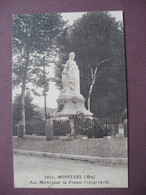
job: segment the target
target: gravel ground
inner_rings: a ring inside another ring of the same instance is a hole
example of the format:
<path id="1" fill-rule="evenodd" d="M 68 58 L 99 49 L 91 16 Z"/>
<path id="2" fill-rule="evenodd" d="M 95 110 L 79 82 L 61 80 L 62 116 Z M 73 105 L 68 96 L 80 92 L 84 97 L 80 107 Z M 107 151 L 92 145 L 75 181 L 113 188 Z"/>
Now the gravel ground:
<path id="1" fill-rule="evenodd" d="M 127 156 L 127 138 L 117 138 L 107 139 L 103 138 L 82 140 L 83 139 L 75 139 L 70 141 L 55 139 L 57 140 L 46 141 L 46 137 L 44 136 L 26 136 L 23 138 L 19 138 L 15 136 L 13 138 L 13 148 L 16 149 L 34 151 L 46 152 L 53 153 L 61 153 L 65 154 L 82 155 L 88 156 L 103 157 L 107 157 L 126 158 Z"/>

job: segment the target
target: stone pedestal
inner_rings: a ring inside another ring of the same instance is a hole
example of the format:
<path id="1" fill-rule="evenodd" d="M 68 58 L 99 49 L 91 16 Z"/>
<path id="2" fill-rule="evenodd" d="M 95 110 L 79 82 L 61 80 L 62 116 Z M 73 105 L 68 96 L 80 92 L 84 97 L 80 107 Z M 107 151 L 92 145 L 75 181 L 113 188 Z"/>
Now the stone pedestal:
<path id="1" fill-rule="evenodd" d="M 91 117 L 93 114 L 86 109 L 84 105 L 85 100 L 82 95 L 78 94 L 80 95 L 72 94 L 74 95 L 70 94 L 60 94 L 60 95 L 57 101 L 58 102 L 58 106 L 57 111 L 50 115 L 53 117 L 57 117 L 68 116 L 66 117 L 74 116 L 78 113 L 76 112 L 81 112 L 83 113 L 85 117 Z"/>
<path id="2" fill-rule="evenodd" d="M 73 119 L 70 119 L 70 123 L 71 131 L 71 137 L 72 135 L 75 139 L 75 134 L 74 121 Z"/>
<path id="3" fill-rule="evenodd" d="M 53 122 L 51 118 L 47 121 L 46 128 L 46 140 L 48 141 L 53 139 Z"/>
<path id="4" fill-rule="evenodd" d="M 124 128 L 123 124 L 119 124 L 118 128 L 119 132 L 119 135 L 120 137 L 124 137 Z"/>
<path id="5" fill-rule="evenodd" d="M 23 138 L 24 134 L 24 126 L 22 122 L 20 121 L 18 124 L 17 135 L 19 138 Z"/>
<path id="6" fill-rule="evenodd" d="M 128 122 L 126 118 L 123 123 L 124 129 L 124 136 L 127 137 L 128 135 L 127 128 Z"/>

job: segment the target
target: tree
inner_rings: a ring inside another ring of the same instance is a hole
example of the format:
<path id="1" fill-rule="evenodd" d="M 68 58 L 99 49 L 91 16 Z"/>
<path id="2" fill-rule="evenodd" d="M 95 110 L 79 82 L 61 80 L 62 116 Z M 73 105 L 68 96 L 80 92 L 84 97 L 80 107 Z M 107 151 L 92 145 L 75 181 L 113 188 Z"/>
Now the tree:
<path id="1" fill-rule="evenodd" d="M 97 64 L 97 66 L 96 66 L 94 71 L 92 67 L 90 67 L 91 71 L 91 83 L 89 88 L 88 97 L 88 109 L 90 112 L 90 107 L 91 101 L 90 103 L 91 99 L 91 94 L 93 90 L 93 87 L 95 83 L 97 76 L 98 67 L 103 63 L 109 60 L 110 59 L 105 59 L 107 60 L 104 60 Z"/>
<path id="2" fill-rule="evenodd" d="M 40 96 L 44 96 L 44 107 L 45 119 L 47 118 L 46 115 L 47 115 L 46 110 L 46 99 L 47 93 L 49 90 L 50 81 L 51 82 L 55 82 L 54 76 L 52 74 L 52 70 L 50 72 L 50 69 L 56 69 L 55 68 L 56 65 L 54 63 L 55 59 L 50 59 L 47 52 L 43 52 L 43 54 L 35 54 L 34 61 L 34 66 L 32 72 L 33 76 L 33 80 L 32 78 L 34 88 L 30 89 L 33 91 L 34 95 Z M 37 90 L 38 88 L 41 89 L 42 92 L 38 93 Z M 51 56 L 55 55 L 53 54 L 49 55 Z"/>
<path id="3" fill-rule="evenodd" d="M 63 34 L 62 32 L 62 36 L 59 37 L 57 41 L 58 45 L 58 61 L 56 62 L 56 66 L 54 70 L 55 74 L 55 78 L 56 86 L 59 90 L 60 89 L 62 88 L 62 83 L 61 76 L 62 78 L 61 74 L 63 70 L 63 68 L 62 64 L 67 61 L 69 55 L 69 52 L 73 51 L 71 50 L 70 41 L 70 36 L 71 26 L 69 26 L 67 25 L 64 29 Z"/>
<path id="4" fill-rule="evenodd" d="M 37 106 L 32 103 L 33 99 L 30 94 L 31 93 L 26 93 L 25 100 L 25 114 L 26 122 L 31 121 L 35 119 L 35 120 L 39 120 L 41 121 L 42 119 L 41 114 L 37 110 Z M 19 121 L 21 121 L 21 114 L 22 110 L 21 101 L 21 95 L 16 95 L 15 100 L 14 98 L 13 109 L 13 124 L 18 124 Z"/>
<path id="5" fill-rule="evenodd" d="M 111 17 L 108 12 L 88 12 L 83 15 L 80 19 L 76 20 L 72 27 L 69 30 L 70 37 L 69 38 L 69 43 L 66 45 L 69 45 L 70 51 L 74 51 L 76 55 L 76 59 L 80 70 L 81 92 L 87 100 L 89 101 L 85 103 L 89 110 L 91 109 L 95 116 L 104 117 L 114 115 L 118 116 L 123 110 L 126 106 L 126 100 L 125 69 L 124 48 L 124 44 L 122 24 Z M 101 104 L 103 106 L 101 109 Z"/>
<path id="6" fill-rule="evenodd" d="M 36 86 L 40 80 L 41 73 L 40 69 L 41 65 L 41 57 L 37 59 L 37 64 L 35 59 L 36 54 L 45 54 L 51 58 L 51 56 L 56 47 L 56 40 L 62 33 L 65 23 L 62 19 L 61 15 L 52 13 L 50 14 L 46 14 L 24 15 L 17 15 L 13 17 L 13 86 L 21 86 L 21 104 L 22 108 L 21 119 L 24 124 L 25 129 L 25 92 L 27 88 L 27 83 L 32 83 Z M 33 90 L 34 93 L 38 93 L 37 92 Z"/>

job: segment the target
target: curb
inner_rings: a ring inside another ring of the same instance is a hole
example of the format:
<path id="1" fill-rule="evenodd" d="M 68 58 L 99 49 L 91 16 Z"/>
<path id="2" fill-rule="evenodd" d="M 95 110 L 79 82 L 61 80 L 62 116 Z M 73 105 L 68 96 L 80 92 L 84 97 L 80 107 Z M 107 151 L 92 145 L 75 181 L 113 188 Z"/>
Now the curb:
<path id="1" fill-rule="evenodd" d="M 73 160 L 77 160 L 87 162 L 95 163 L 112 164 L 122 165 L 126 165 L 128 162 L 127 158 L 110 158 L 98 157 L 84 156 L 76 155 L 72 155 L 56 153 L 50 153 L 42 152 L 30 151 L 14 149 L 14 154 L 20 154 L 34 156 L 48 157 L 55 158 L 66 159 Z"/>

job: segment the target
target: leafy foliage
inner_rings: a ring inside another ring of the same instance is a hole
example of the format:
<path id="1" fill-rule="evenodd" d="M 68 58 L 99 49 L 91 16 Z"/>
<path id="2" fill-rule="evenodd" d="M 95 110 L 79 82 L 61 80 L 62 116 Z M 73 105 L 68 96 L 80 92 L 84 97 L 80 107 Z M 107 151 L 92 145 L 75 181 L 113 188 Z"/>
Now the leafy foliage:
<path id="1" fill-rule="evenodd" d="M 76 20 L 72 27 L 68 31 L 70 36 L 66 45 L 64 48 L 71 48 L 67 52 L 74 51 L 76 55 L 76 59 L 80 70 L 81 92 L 87 101 L 89 94 L 89 89 L 91 85 L 92 81 L 92 76 L 97 67 L 96 79 L 93 88 L 91 96 L 91 112 L 93 112 L 95 116 L 102 117 L 112 117 L 110 116 L 118 117 L 126 107 L 126 93 L 125 68 L 124 47 L 123 28 L 121 22 L 117 22 L 114 18 L 112 18 L 108 12 L 88 12 L 83 15 L 80 19 Z"/>
<path id="2" fill-rule="evenodd" d="M 62 19 L 61 15 L 52 13 L 50 14 L 46 14 L 24 15 L 17 15 L 13 17 L 13 86 L 21 85 L 23 81 L 23 76 L 26 69 L 27 67 L 27 74 L 26 83 L 31 82 L 35 85 L 38 86 L 38 85 L 42 86 L 41 84 L 41 80 L 42 76 L 41 74 L 42 70 L 41 69 L 43 65 L 42 61 L 45 55 L 46 59 L 46 66 L 50 66 L 50 63 L 56 56 L 55 50 L 57 49 L 56 45 L 57 41 L 62 34 L 65 23 Z M 28 63 L 26 59 L 27 57 L 27 52 L 29 56 L 29 61 Z"/>
<path id="3" fill-rule="evenodd" d="M 20 86 L 22 90 L 21 95 L 21 105 L 22 107 L 21 112 L 22 112 L 21 116 L 21 120 L 25 123 L 25 92 L 28 87 L 27 83 L 31 83 L 33 85 L 31 91 L 36 95 L 45 95 L 49 89 L 50 75 L 44 70 L 45 66 L 50 66 L 50 62 L 55 55 L 57 48 L 56 44 L 58 39 L 62 34 L 65 23 L 62 19 L 61 14 L 49 13 L 51 14 L 46 14 L 24 15 L 17 15 L 13 17 L 13 87 Z M 43 88 L 43 94 L 39 94 L 36 89 L 38 87 Z M 43 58 L 45 57 L 45 65 L 44 63 Z"/>
<path id="4" fill-rule="evenodd" d="M 41 115 L 37 110 L 37 106 L 32 103 L 33 99 L 30 95 L 30 93 L 27 93 L 25 97 L 25 114 L 26 122 L 36 120 L 40 120 L 41 122 L 42 118 Z M 22 106 L 21 105 L 21 96 L 19 95 L 18 94 L 15 98 L 13 105 L 13 124 L 18 124 L 18 123 L 21 119 Z"/>

